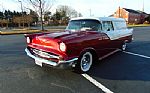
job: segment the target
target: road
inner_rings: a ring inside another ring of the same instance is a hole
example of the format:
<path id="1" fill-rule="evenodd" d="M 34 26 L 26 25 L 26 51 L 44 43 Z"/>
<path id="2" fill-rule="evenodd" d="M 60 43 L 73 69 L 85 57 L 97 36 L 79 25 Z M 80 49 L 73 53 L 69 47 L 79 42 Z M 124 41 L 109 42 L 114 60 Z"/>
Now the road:
<path id="1" fill-rule="evenodd" d="M 0 93 L 104 93 L 102 89 L 99 88 L 93 84 L 91 82 L 81 75 L 73 72 L 69 70 L 62 70 L 45 67 L 42 68 L 34 64 L 34 60 L 30 58 L 25 54 L 24 50 L 26 46 L 25 39 L 23 35 L 11 35 L 7 36 L 0 36 Z M 150 57 L 150 27 L 136 27 L 138 28 L 134 28 L 134 40 L 132 43 L 128 44 L 128 47 L 127 52 L 119 52 L 114 54 L 103 60 L 99 61 L 99 63 L 94 66 L 87 75 L 88 75 L 107 88 L 111 91 L 115 93 L 150 93 Z"/>

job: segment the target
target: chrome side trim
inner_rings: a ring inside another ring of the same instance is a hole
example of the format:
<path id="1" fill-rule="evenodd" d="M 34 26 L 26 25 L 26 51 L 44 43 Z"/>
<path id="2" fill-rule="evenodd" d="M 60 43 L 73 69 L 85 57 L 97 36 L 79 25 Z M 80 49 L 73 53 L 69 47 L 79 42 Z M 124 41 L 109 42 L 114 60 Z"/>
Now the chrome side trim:
<path id="1" fill-rule="evenodd" d="M 31 54 L 29 50 L 26 48 L 25 51 L 27 54 L 27 55 L 36 60 L 41 61 L 41 62 L 52 66 L 56 66 L 60 64 L 67 63 L 71 63 L 77 60 L 78 60 L 78 58 L 74 58 L 70 60 L 64 61 L 59 61 L 58 63 L 48 60 L 37 57 Z"/>
<path id="2" fill-rule="evenodd" d="M 118 49 L 117 49 L 113 51 L 108 54 L 105 55 L 99 58 L 99 60 L 101 60 L 115 53 L 122 50 Z"/>

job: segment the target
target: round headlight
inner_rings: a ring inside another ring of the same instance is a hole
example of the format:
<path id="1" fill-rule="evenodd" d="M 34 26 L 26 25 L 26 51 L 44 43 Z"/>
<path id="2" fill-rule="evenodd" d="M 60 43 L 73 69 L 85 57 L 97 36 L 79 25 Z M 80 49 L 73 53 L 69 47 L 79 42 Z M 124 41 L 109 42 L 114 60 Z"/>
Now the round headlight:
<path id="1" fill-rule="evenodd" d="M 60 50 L 64 52 L 66 51 L 66 47 L 65 43 L 61 42 L 63 43 L 60 43 Z"/>
<path id="2" fill-rule="evenodd" d="M 28 37 L 26 39 L 28 44 L 29 42 L 30 44 L 30 38 Z"/>

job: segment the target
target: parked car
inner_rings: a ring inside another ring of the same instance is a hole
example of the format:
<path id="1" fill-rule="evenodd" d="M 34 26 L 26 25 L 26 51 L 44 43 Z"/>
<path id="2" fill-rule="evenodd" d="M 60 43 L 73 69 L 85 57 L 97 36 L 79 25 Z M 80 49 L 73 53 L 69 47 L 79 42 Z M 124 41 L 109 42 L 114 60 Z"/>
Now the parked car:
<path id="1" fill-rule="evenodd" d="M 51 32 L 47 33 L 33 34 L 27 35 L 25 36 L 27 41 L 27 47 L 25 50 L 28 56 L 29 56 L 34 59 L 36 64 L 41 66 L 45 65 L 49 65 L 49 66 L 62 68 L 71 67 L 75 69 L 76 71 L 85 73 L 85 72 L 89 71 L 91 67 L 94 62 L 99 59 L 100 60 L 116 52 L 121 50 L 123 51 L 125 50 L 127 45 L 126 43 L 128 43 L 132 41 L 132 33 L 133 29 L 128 29 L 126 25 L 126 21 L 124 19 L 120 18 L 102 17 L 98 18 L 92 17 L 88 18 L 80 17 L 79 18 L 75 18 L 70 20 L 68 25 L 65 31 L 61 32 Z"/>

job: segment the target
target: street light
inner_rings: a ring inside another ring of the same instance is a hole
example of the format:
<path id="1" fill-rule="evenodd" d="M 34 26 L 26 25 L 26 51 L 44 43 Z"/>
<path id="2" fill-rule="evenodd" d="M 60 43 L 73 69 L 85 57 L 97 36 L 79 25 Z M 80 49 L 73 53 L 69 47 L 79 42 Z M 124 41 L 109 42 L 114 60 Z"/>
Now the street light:
<path id="1" fill-rule="evenodd" d="M 24 29 L 24 23 L 23 14 L 23 10 L 22 1 L 18 0 L 19 3 L 20 1 L 21 7 L 22 15 L 23 27 Z"/>

